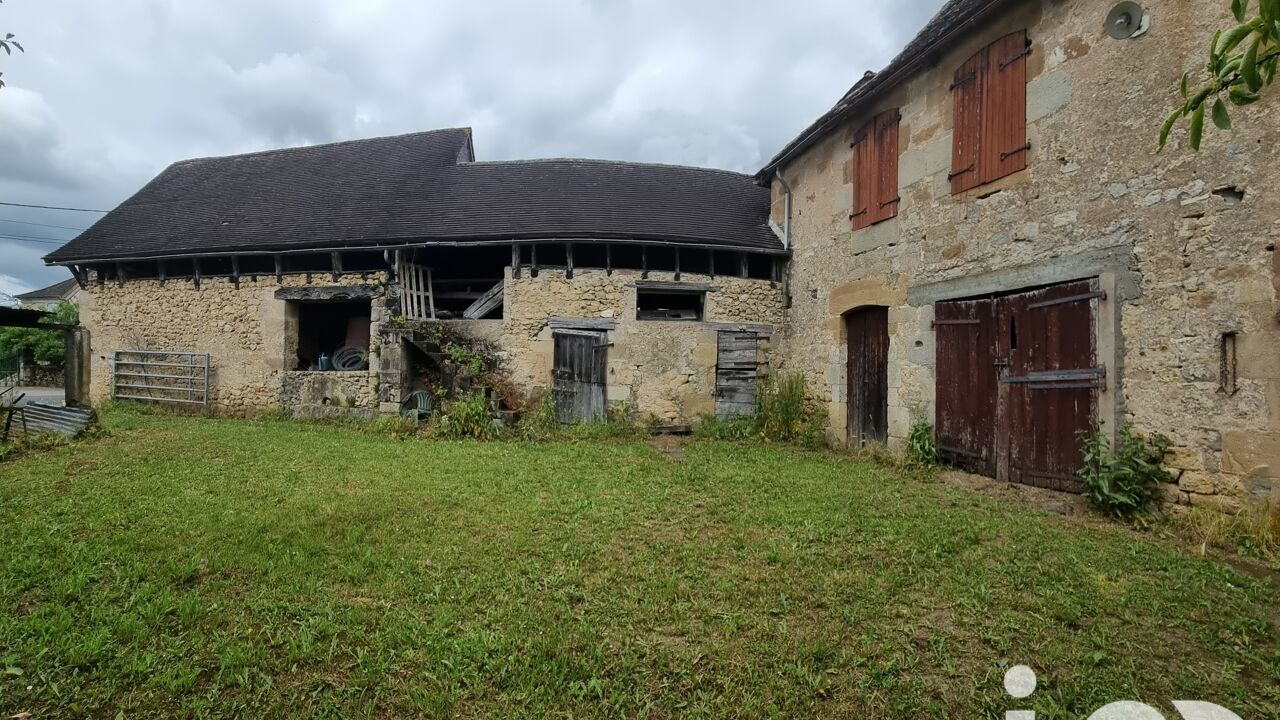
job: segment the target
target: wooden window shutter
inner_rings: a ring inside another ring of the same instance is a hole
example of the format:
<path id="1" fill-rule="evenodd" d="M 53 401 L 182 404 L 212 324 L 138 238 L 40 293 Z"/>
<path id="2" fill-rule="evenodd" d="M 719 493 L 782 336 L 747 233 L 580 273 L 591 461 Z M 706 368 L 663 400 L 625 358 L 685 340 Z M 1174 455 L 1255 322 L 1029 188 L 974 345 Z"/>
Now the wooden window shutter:
<path id="1" fill-rule="evenodd" d="M 988 48 L 985 85 L 983 91 L 983 111 L 980 170 L 983 183 L 991 182 L 1026 168 L 1027 155 L 1030 148 L 1027 142 L 1027 57 L 1030 47 L 1024 30 L 999 39 Z"/>
<path id="2" fill-rule="evenodd" d="M 873 222 L 878 222 L 897 216 L 900 203 L 898 184 L 898 167 L 899 157 L 898 148 L 900 116 L 898 110 L 894 109 L 881 114 L 874 120 L 875 134 L 875 148 L 877 164 L 877 190 L 872 207 L 874 217 Z"/>
<path id="3" fill-rule="evenodd" d="M 870 125 L 857 132 L 853 145 L 854 179 L 854 203 L 851 217 L 854 231 L 867 227 L 875 222 L 874 200 L 877 196 L 876 189 L 877 184 L 874 165 L 874 134 Z"/>
<path id="4" fill-rule="evenodd" d="M 986 79 L 988 51 L 982 50 L 957 69 L 951 88 L 954 100 L 953 154 L 952 169 L 950 176 L 953 195 L 963 192 L 983 184 L 980 150 L 983 133 L 983 92 Z"/>

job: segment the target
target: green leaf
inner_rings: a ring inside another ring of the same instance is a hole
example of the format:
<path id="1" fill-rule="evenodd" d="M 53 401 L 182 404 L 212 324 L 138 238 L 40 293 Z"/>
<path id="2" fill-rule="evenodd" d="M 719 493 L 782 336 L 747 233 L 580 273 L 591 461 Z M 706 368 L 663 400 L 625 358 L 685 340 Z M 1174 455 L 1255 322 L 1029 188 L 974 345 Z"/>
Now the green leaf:
<path id="1" fill-rule="evenodd" d="M 1189 99 L 1189 89 L 1188 85 L 1189 79 L 1189 73 L 1184 73 L 1181 82 L 1180 88 L 1182 96 L 1184 100 Z"/>
<path id="2" fill-rule="evenodd" d="M 1261 19 L 1257 19 L 1241 24 L 1224 35 L 1216 36 L 1211 57 L 1220 62 L 1225 56 L 1233 50 L 1246 38 L 1256 30 L 1261 28 Z"/>
<path id="3" fill-rule="evenodd" d="M 1168 138 L 1173 128 L 1176 124 L 1186 113 L 1184 108 L 1180 108 L 1172 113 L 1167 119 L 1160 130 L 1158 152 L 1163 150 L 1167 144 Z"/>
<path id="4" fill-rule="evenodd" d="M 1232 11 L 1238 23 L 1239 22 L 1244 22 L 1245 14 L 1247 10 L 1248 0 L 1233 0 L 1232 5 Z"/>
<path id="5" fill-rule="evenodd" d="M 1257 92 L 1263 86 L 1263 80 L 1258 69 L 1258 53 L 1264 37 L 1259 35 L 1250 45 L 1244 56 L 1239 71 L 1250 91 Z"/>
<path id="6" fill-rule="evenodd" d="M 1221 130 L 1227 130 L 1231 129 L 1231 120 L 1226 105 L 1220 97 L 1215 100 L 1212 111 L 1212 118 L 1215 125 Z"/>
<path id="7" fill-rule="evenodd" d="M 1194 110 L 1191 117 L 1189 129 L 1189 144 L 1193 150 L 1199 151 L 1203 134 L 1205 114 L 1205 106 L 1202 101 Z"/>

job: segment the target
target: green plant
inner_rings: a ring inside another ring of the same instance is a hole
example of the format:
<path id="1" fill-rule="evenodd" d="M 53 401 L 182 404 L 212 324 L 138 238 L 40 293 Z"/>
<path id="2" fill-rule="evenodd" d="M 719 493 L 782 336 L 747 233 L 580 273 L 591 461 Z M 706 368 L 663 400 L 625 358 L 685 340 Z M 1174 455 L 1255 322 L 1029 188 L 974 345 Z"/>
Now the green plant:
<path id="1" fill-rule="evenodd" d="M 1174 481 L 1172 474 L 1161 465 L 1169 450 L 1169 440 L 1158 433 L 1147 439 L 1136 433 L 1129 424 L 1121 425 L 1114 448 L 1109 438 L 1096 423 L 1091 431 L 1080 431 L 1083 466 L 1078 473 L 1086 485 L 1085 496 L 1090 505 L 1098 511 L 1120 518 L 1129 518 L 1153 510 L 1160 483 Z"/>
<path id="2" fill-rule="evenodd" d="M 933 426 L 926 421 L 921 420 L 916 422 L 912 427 L 908 443 L 908 460 L 911 464 L 925 467 L 935 465 L 937 461 L 937 450 Z"/>
<path id="3" fill-rule="evenodd" d="M 354 396 L 347 396 L 344 400 L 345 406 L 348 408 L 355 408 L 357 405 L 357 398 Z"/>
<path id="4" fill-rule="evenodd" d="M 806 419 L 806 380 L 802 373 L 780 373 L 766 378 L 758 383 L 756 421 L 758 433 L 765 439 L 784 442 L 790 442 L 800 438 Z"/>
<path id="5" fill-rule="evenodd" d="M 65 352 L 64 340 L 62 331 L 55 329 L 17 328 L 0 328 L 0 357 L 15 357 L 21 353 L 29 351 L 37 362 L 43 363 L 61 361 Z M 52 315 L 40 322 L 64 325 L 79 325 L 78 310 L 75 305 L 61 300 Z"/>
<path id="6" fill-rule="evenodd" d="M 1274 83 L 1280 58 L 1280 0 L 1259 0 L 1257 17 L 1249 17 L 1250 0 L 1232 0 L 1232 12 L 1239 25 L 1227 32 L 1218 31 L 1210 44 L 1206 69 L 1209 77 L 1205 84 L 1193 92 L 1189 86 L 1190 74 L 1183 74 L 1180 87 L 1183 104 L 1168 117 L 1160 131 L 1159 146 L 1163 149 L 1174 126 L 1181 120 L 1189 117 L 1189 144 L 1193 150 L 1199 150 L 1207 112 L 1218 129 L 1227 130 L 1232 126 L 1228 104 L 1239 107 L 1252 104 L 1260 100 L 1260 92 Z"/>
<path id="7" fill-rule="evenodd" d="M 693 433 L 695 437 L 717 440 L 744 440 L 752 437 L 756 431 L 756 421 L 754 416 L 747 415 L 723 419 L 712 415 L 702 417 L 699 423 L 694 426 Z"/>
<path id="8" fill-rule="evenodd" d="M 392 314 L 388 320 L 388 325 L 393 328 L 400 329 L 405 327 L 407 323 L 407 320 L 405 316 L 401 314 Z"/>
<path id="9" fill-rule="evenodd" d="M 490 440 L 499 436 L 499 428 L 491 414 L 488 401 L 483 392 L 475 392 L 467 397 L 453 402 L 449 407 L 447 413 L 440 416 L 435 429 L 438 436 L 451 439 L 465 439 Z"/>

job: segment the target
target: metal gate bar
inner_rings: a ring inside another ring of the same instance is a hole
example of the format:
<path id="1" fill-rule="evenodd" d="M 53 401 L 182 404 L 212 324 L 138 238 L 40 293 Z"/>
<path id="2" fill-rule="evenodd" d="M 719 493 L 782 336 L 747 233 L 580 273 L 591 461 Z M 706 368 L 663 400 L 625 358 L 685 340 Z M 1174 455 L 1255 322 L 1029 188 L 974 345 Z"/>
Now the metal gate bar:
<path id="1" fill-rule="evenodd" d="M 198 353 L 174 351 L 156 351 L 126 350 L 113 352 L 112 361 L 112 398 L 153 402 L 204 405 L 208 404 L 210 357 L 208 353 Z M 164 369 L 150 373 L 151 368 Z M 174 372 L 175 368 L 186 372 Z"/>

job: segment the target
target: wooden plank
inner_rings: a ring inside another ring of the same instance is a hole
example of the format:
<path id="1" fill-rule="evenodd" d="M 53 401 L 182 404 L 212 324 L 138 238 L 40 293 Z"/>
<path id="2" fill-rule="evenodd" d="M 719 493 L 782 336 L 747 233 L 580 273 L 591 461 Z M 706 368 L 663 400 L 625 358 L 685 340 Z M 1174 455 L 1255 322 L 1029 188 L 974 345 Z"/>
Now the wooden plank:
<path id="1" fill-rule="evenodd" d="M 500 280 L 491 288 L 483 294 L 463 312 L 463 317 L 467 319 L 480 319 L 489 313 L 503 302 L 505 281 Z"/>
<path id="2" fill-rule="evenodd" d="M 984 49 L 978 52 L 956 70 L 952 87 L 954 107 L 953 112 L 954 121 L 952 170 L 950 174 L 953 194 L 961 193 L 982 184 L 980 146 L 982 135 L 983 88 L 985 84 L 986 66 L 988 52 Z"/>
<path id="3" fill-rule="evenodd" d="M 553 330 L 558 329 L 614 330 L 617 326 L 617 321 L 612 318 L 591 318 L 552 316 L 547 323 Z"/>
<path id="4" fill-rule="evenodd" d="M 708 283 L 681 282 L 650 280 L 642 280 L 634 282 L 637 289 L 652 290 L 664 290 L 698 292 L 707 292 L 718 291 L 718 288 Z"/>

